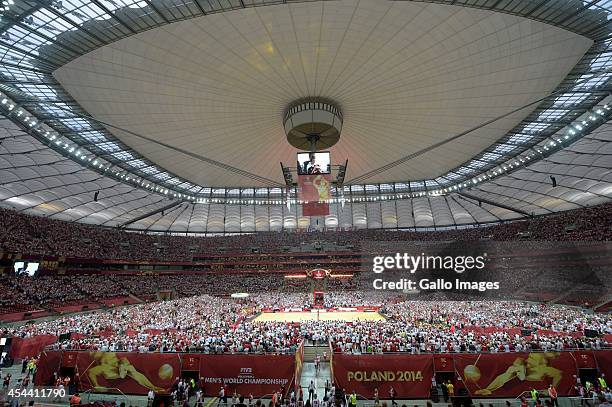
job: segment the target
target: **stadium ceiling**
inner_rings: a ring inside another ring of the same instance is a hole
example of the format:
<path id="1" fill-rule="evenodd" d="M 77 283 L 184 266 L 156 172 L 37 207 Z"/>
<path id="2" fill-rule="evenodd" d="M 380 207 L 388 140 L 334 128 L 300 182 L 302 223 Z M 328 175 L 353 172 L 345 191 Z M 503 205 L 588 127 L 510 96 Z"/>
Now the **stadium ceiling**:
<path id="1" fill-rule="evenodd" d="M 478 1 L 334 1 L 320 2 L 117 0 L 7 1 L 1 10 L 0 39 L 1 110 L 14 123 L 44 145 L 103 179 L 152 196 L 183 199 L 193 202 L 239 202 L 246 204 L 259 192 L 275 202 L 288 198 L 277 184 L 283 181 L 277 161 L 293 162 L 295 151 L 285 142 L 281 124 L 282 109 L 294 99 L 316 92 L 341 103 L 346 119 L 341 141 L 332 151 L 335 162 L 350 160 L 347 179 L 353 183 L 336 192 L 339 199 L 355 191 L 393 192 L 398 197 L 441 196 L 483 183 L 492 184 L 532 160 L 539 161 L 580 139 L 609 118 L 609 112 L 595 113 L 609 93 L 612 64 L 611 25 L 612 1 L 504 0 Z M 261 175 L 258 181 L 136 137 L 133 133 Z M 402 160 L 420 150 L 513 110 L 517 112 L 412 159 Z M 39 181 L 53 189 L 52 176 L 46 174 Z M 82 213 L 83 221 L 95 223 L 88 213 Z M 6 194 L 3 199 L 16 199 L 20 194 Z M 390 161 L 398 163 L 380 173 Z"/>
<path id="2" fill-rule="evenodd" d="M 301 207 L 292 198 L 288 206 L 281 188 L 221 189 L 213 191 L 209 197 L 193 202 L 175 199 L 136 187 L 100 174 L 47 147 L 30 134 L 4 118 L 0 123 L 0 205 L 33 214 L 63 220 L 115 227 L 127 224 L 128 228 L 153 232 L 194 233 L 245 233 L 257 231 L 274 231 L 313 227 L 374 228 L 425 229 L 479 225 L 524 218 L 527 214 L 536 216 L 595 205 L 609 201 L 612 194 L 612 123 L 606 123 L 568 147 L 547 153 L 543 146 L 541 159 L 518 166 L 494 179 L 444 194 L 413 192 L 408 184 L 355 185 L 332 191 L 334 197 L 330 205 L 330 214 L 323 219 L 302 216 Z M 555 176 L 558 186 L 552 187 L 550 176 Z M 98 200 L 94 201 L 93 196 L 98 191 Z"/>

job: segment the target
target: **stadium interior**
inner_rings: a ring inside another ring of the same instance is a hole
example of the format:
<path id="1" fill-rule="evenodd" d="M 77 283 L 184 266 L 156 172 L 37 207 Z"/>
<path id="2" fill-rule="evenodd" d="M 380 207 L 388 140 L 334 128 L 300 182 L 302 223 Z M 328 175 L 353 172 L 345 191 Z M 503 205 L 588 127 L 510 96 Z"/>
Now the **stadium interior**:
<path id="1" fill-rule="evenodd" d="M 612 15 L 611 0 L 6 0 L 0 6 L 0 401 L 0 406 L 176 407 L 447 407 L 612 407 Z"/>

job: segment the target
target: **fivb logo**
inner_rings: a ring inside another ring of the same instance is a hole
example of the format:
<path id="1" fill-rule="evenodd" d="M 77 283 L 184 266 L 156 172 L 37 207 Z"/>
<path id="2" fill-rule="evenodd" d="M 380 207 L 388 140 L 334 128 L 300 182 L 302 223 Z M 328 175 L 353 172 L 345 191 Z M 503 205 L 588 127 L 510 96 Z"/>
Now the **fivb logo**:
<path id="1" fill-rule="evenodd" d="M 240 368 L 240 373 L 238 377 L 254 377 L 253 370 L 252 368 Z"/>

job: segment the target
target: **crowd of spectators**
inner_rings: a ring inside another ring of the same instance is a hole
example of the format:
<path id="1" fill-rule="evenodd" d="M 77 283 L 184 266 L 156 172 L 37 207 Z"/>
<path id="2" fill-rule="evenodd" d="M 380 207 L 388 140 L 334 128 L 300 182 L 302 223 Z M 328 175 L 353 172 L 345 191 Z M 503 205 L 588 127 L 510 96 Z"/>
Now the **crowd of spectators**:
<path id="1" fill-rule="evenodd" d="M 4 294 L 0 298 L 0 314 L 28 310 L 52 309 L 71 305 L 98 303 L 105 299 L 123 297 L 134 295 L 138 298 L 145 300 L 157 299 L 157 294 L 161 292 L 169 292 L 171 297 L 184 297 L 202 294 L 228 295 L 238 292 L 250 292 L 254 293 L 270 291 L 271 288 L 288 292 L 307 292 L 304 285 L 291 286 L 281 273 L 221 273 L 215 274 L 201 273 L 188 275 L 126 275 L 114 274 L 104 275 L 46 276 L 30 277 L 25 275 L 0 277 L 0 288 Z"/>
<path id="2" fill-rule="evenodd" d="M 268 293 L 280 303 L 286 303 L 285 293 L 311 293 L 314 287 L 323 287 L 327 292 L 324 305 L 329 308 L 353 306 L 356 300 L 361 300 L 362 292 L 372 290 L 374 280 L 383 277 L 385 281 L 397 281 L 408 276 L 404 270 L 386 270 L 384 276 L 370 271 L 356 271 L 339 278 L 327 278 L 324 282 L 316 283 L 303 272 L 299 275 L 279 272 L 231 272 L 220 270 L 215 272 L 199 272 L 163 274 L 149 273 L 54 275 L 29 277 L 25 275 L 0 277 L 0 284 L 3 294 L 0 298 L 0 314 L 4 314 L 35 310 L 63 312 L 75 306 L 84 305 L 93 307 L 123 304 L 127 298 L 130 302 L 146 302 L 163 298 L 177 298 L 205 294 L 224 296 L 240 292 L 255 293 Z M 541 264 L 521 255 L 489 263 L 483 271 L 470 273 L 468 280 L 483 281 L 497 281 L 501 289 L 489 292 L 446 292 L 422 291 L 411 294 L 414 299 L 499 299 L 512 299 L 565 303 L 571 305 L 594 307 L 606 301 L 610 288 L 609 278 L 610 266 L 596 266 L 599 257 L 572 259 L 560 261 L 542 257 L 549 264 Z M 433 280 L 450 276 L 446 270 L 428 270 L 428 279 Z"/>
<path id="3" fill-rule="evenodd" d="M 403 301 L 388 306 L 385 310 L 390 319 L 382 323 L 366 321 L 351 325 L 348 330 L 333 328 L 329 337 L 337 351 L 363 352 L 368 350 L 382 352 L 396 351 L 423 352 L 505 351 L 556 350 L 571 348 L 600 348 L 608 345 L 600 338 L 590 338 L 574 335 L 588 329 L 604 334 L 612 332 L 612 316 L 603 314 L 589 314 L 579 309 L 562 306 L 547 306 L 521 302 L 505 301 Z M 526 330 L 533 334 L 523 336 L 517 329 Z M 488 328 L 486 333 L 479 328 Z"/>
<path id="4" fill-rule="evenodd" d="M 546 351 L 583 348 L 601 349 L 611 345 L 600 337 L 588 338 L 580 334 L 586 329 L 591 329 L 601 335 L 612 332 L 612 317 L 608 314 L 588 314 L 575 308 L 560 306 L 551 307 L 520 302 L 501 301 L 402 301 L 387 306 L 385 311 L 389 319 L 382 321 L 356 321 L 349 324 L 339 324 L 334 321 L 303 323 L 307 335 L 318 340 L 329 341 L 336 352 L 363 353 L 408 352 L 412 353 L 451 352 L 513 352 L 537 350 Z M 523 335 L 524 330 L 530 334 Z"/>
<path id="5" fill-rule="evenodd" d="M 324 308 L 348 308 L 358 306 L 383 307 L 388 304 L 391 304 L 395 301 L 400 301 L 401 296 L 387 291 L 353 291 L 349 292 L 343 291 L 331 291 L 324 294 Z"/>
<path id="6" fill-rule="evenodd" d="M 254 315 L 264 309 L 310 308 L 314 305 L 311 280 L 303 278 L 290 279 L 282 273 L 262 272 L 243 273 L 222 271 L 217 273 L 170 274 L 154 275 L 95 274 L 0 277 L 0 312 L 51 309 L 68 305 L 102 301 L 109 298 L 133 296 L 146 300 L 155 300 L 165 291 L 174 300 L 66 316 L 50 321 L 24 325 L 8 332 L 20 336 L 73 333 L 72 338 L 56 345 L 69 348 L 110 350 L 236 352 L 292 352 L 303 337 L 331 341 L 335 350 L 341 352 L 377 352 L 512 351 L 536 349 L 597 348 L 609 346 L 601 337 L 587 338 L 581 334 L 587 328 L 602 334 L 612 334 L 612 317 L 608 314 L 589 314 L 570 307 L 547 307 L 518 302 L 470 302 L 446 301 L 450 296 L 425 295 L 414 298 L 440 301 L 405 301 L 394 295 L 371 291 L 371 282 L 358 271 L 354 277 L 328 279 L 324 308 L 379 306 L 389 318 L 381 321 L 283 323 L 251 321 Z M 438 245 L 451 240 L 470 247 L 474 241 L 520 241 L 522 251 L 535 247 L 560 250 L 559 242 L 572 245 L 574 240 L 611 240 L 610 214 L 612 203 L 596 207 L 489 227 L 439 231 L 405 231 L 371 230 L 308 232 L 273 232 L 231 236 L 202 237 L 149 235 L 31 216 L 0 208 L 0 247 L 1 251 L 91 259 L 190 261 L 198 255 L 219 253 L 222 246 L 229 253 L 251 253 L 254 248 L 266 252 L 278 252 L 308 244 L 329 243 L 332 247 L 358 248 L 367 241 L 369 250 L 398 249 L 406 240 L 417 246 L 433 241 Z M 565 298 L 570 304 L 583 305 L 588 300 L 604 299 L 608 288 L 596 277 L 605 271 L 600 252 L 563 252 L 552 264 L 545 258 L 498 255 L 496 266 L 488 270 L 510 279 L 519 297 L 526 298 L 530 287 L 535 296 L 547 294 L 550 301 L 569 287 L 582 294 Z M 229 298 L 229 293 L 250 292 L 250 298 L 237 301 Z M 558 279 L 542 272 L 543 261 L 558 274 Z M 527 272 L 536 270 L 542 277 L 527 278 Z M 496 246 L 488 254 L 505 253 L 503 248 Z M 518 335 L 516 329 L 528 329 L 531 335 Z M 541 238 L 550 241 L 542 247 Z M 577 267 L 589 267 L 572 273 Z M 464 300 L 458 293 L 455 300 Z"/>
<path id="7" fill-rule="evenodd" d="M 612 203 L 604 205 L 492 226 L 438 231 L 408 231 L 372 230 L 300 232 L 266 232 L 229 236 L 215 236 L 205 237 L 143 234 L 28 215 L 7 209 L 0 209 L 0 248 L 6 251 L 36 255 L 48 255 L 92 259 L 154 260 L 177 261 L 191 260 L 195 254 L 215 252 L 220 248 L 234 252 L 247 252 L 254 248 L 267 252 L 279 251 L 286 247 L 297 247 L 303 244 L 323 241 L 339 245 L 359 246 L 363 241 L 425 241 L 448 240 L 470 241 L 483 239 L 500 240 L 553 240 L 574 241 L 595 240 L 600 241 L 612 239 L 611 217 Z"/>
<path id="8" fill-rule="evenodd" d="M 89 303 L 95 303 L 103 299 L 130 295 L 128 289 L 136 286 L 124 285 L 120 278 L 96 275 L 64 276 L 41 276 L 34 278 L 25 275 L 0 277 L 0 286 L 3 290 L 3 294 L 0 298 L 1 309 L 0 314 L 13 312 L 51 309 L 73 305 Z"/>
<path id="9" fill-rule="evenodd" d="M 56 335 L 71 334 L 70 338 L 56 343 L 55 348 L 111 351 L 166 352 L 245 353 L 249 352 L 292 353 L 304 338 L 325 342 L 329 341 L 336 352 L 367 353 L 406 352 L 417 353 L 440 352 L 503 352 L 584 348 L 600 349 L 610 346 L 602 336 L 612 333 L 612 315 L 588 313 L 575 307 L 537 305 L 521 302 L 398 301 L 397 297 L 371 292 L 362 292 L 357 296 L 344 293 L 330 294 L 332 304 L 349 304 L 353 306 L 380 304 L 387 318 L 381 321 L 359 320 L 351 322 L 310 320 L 293 323 L 275 322 L 259 322 L 253 317 L 263 310 L 312 306 L 314 295 L 293 293 L 282 296 L 270 294 L 257 294 L 241 300 L 203 295 L 89 313 L 63 316 L 57 319 L 7 328 L 3 334 L 24 337 L 46 334 Z M 583 335 L 585 329 L 593 330 L 598 336 L 588 337 Z M 521 330 L 528 330 L 530 335 L 524 335 Z"/>

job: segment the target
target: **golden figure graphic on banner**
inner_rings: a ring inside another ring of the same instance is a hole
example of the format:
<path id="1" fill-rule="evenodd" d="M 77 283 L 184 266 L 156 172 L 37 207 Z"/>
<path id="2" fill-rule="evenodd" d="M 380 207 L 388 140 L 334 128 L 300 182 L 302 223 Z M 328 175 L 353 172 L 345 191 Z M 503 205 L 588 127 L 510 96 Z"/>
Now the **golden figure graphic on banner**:
<path id="1" fill-rule="evenodd" d="M 481 395 L 491 395 L 493 392 L 502 387 L 508 382 L 516 378 L 522 381 L 529 381 L 538 382 L 551 377 L 553 386 L 557 387 L 562 378 L 562 371 L 549 365 L 549 361 L 556 358 L 559 354 L 555 353 L 530 353 L 526 360 L 520 357 L 516 358 L 512 365 L 503 373 L 497 376 L 486 388 L 477 390 L 474 394 Z M 469 368 L 474 365 L 469 365 L 464 370 L 464 375 Z"/>
<path id="2" fill-rule="evenodd" d="M 143 374 L 137 371 L 135 367 L 131 364 L 127 358 L 118 358 L 115 352 L 92 352 L 91 355 L 94 360 L 98 362 L 97 366 L 92 367 L 87 370 L 87 374 L 96 391 L 101 391 L 108 390 L 108 388 L 99 384 L 98 378 L 101 374 L 107 380 L 124 379 L 129 376 L 142 386 L 157 392 L 165 390 L 162 388 L 158 387 L 151 383 L 149 379 Z"/>
<path id="3" fill-rule="evenodd" d="M 326 202 L 329 198 L 329 183 L 327 179 L 322 175 L 318 175 L 314 177 L 312 182 L 318 192 L 319 198 L 319 202 Z"/>

